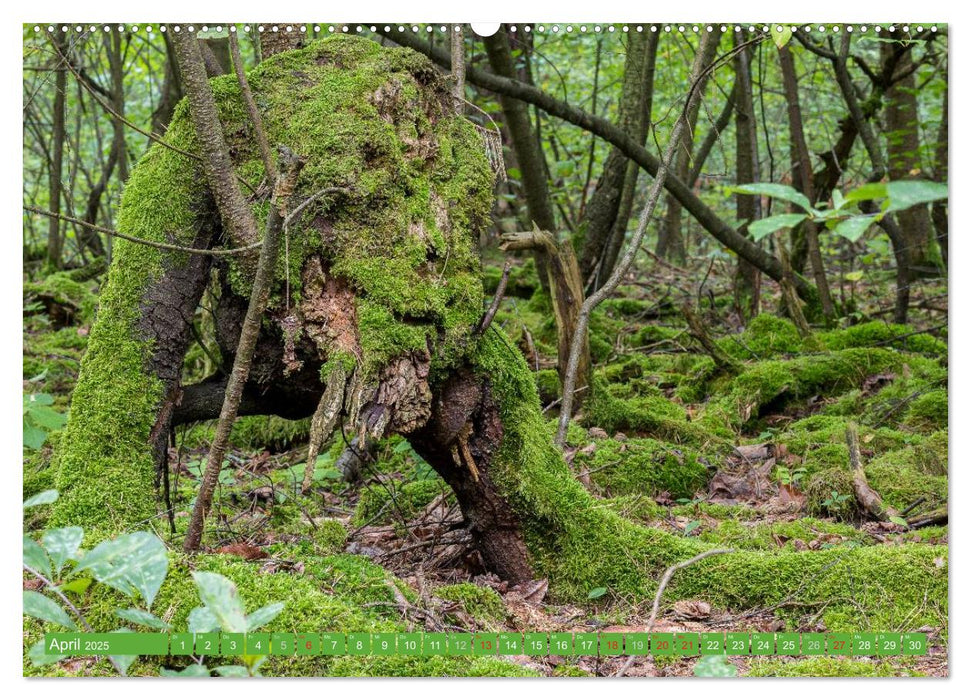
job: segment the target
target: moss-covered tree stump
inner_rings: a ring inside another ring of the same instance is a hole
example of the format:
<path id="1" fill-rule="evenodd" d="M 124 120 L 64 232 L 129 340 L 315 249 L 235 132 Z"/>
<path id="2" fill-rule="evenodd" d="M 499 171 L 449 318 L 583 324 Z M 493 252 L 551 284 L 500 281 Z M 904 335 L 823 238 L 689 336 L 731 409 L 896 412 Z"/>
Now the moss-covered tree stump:
<path id="1" fill-rule="evenodd" d="M 618 593 L 649 597 L 663 568 L 710 547 L 704 542 L 636 525 L 595 500 L 571 475 L 543 419 L 533 378 L 523 358 L 500 330 L 474 331 L 484 308 L 477 242 L 491 210 L 493 177 L 482 139 L 472 124 L 454 113 L 446 82 L 426 59 L 409 50 L 384 48 L 365 38 L 337 36 L 267 59 L 248 76 L 271 143 L 283 144 L 307 159 L 291 207 L 330 187 L 345 190 L 313 200 L 291 224 L 240 413 L 304 418 L 313 414 L 329 383 L 340 381 L 340 414 L 352 430 L 376 436 L 403 434 L 454 490 L 485 565 L 512 583 L 546 575 L 555 596 L 585 599 L 590 588 L 605 586 Z M 160 513 L 157 486 L 172 426 L 218 416 L 226 378 L 219 373 L 191 386 L 181 386 L 182 363 L 192 336 L 190 322 L 206 287 L 214 289 L 216 338 L 225 362 L 232 359 L 252 282 L 246 258 L 174 253 L 121 241 L 117 246 L 73 399 L 71 415 L 56 452 L 60 496 L 51 524 L 84 526 L 91 539 L 141 527 Z M 854 578 L 856 599 L 872 602 L 871 617 L 883 623 L 933 623 L 931 614 L 910 614 L 923 598 L 946 601 L 946 569 L 933 562 L 945 549 L 905 545 L 871 553 L 838 548 L 823 552 L 772 554 L 749 552 L 711 558 L 694 567 L 677 588 L 690 595 L 701 585 L 730 607 L 816 600 L 837 590 L 843 567 L 854 561 L 867 576 Z M 195 160 L 157 144 L 139 163 L 126 186 L 117 228 L 140 238 L 201 248 L 227 248 L 214 204 Z M 211 81 L 238 174 L 257 189 L 249 198 L 259 221 L 269 207 L 266 175 L 236 81 L 231 75 Z M 186 152 L 197 150 L 185 103 L 181 104 L 165 138 Z"/>

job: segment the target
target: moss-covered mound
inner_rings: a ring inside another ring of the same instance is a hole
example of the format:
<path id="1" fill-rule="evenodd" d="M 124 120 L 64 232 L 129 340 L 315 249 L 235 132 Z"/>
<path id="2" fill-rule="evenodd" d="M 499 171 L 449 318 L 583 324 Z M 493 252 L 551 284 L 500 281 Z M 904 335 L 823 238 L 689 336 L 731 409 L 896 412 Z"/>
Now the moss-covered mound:
<path id="1" fill-rule="evenodd" d="M 321 363 L 338 362 L 359 367 L 361 379 L 371 378 L 393 358 L 410 352 L 431 355 L 433 371 L 445 369 L 460 358 L 467 336 L 481 312 L 482 293 L 477 250 L 478 233 L 491 208 L 493 177 L 482 141 L 473 124 L 455 114 L 443 78 L 427 59 L 409 50 L 386 48 L 360 37 L 334 36 L 265 60 L 249 77 L 270 143 L 282 143 L 306 159 L 293 202 L 299 202 L 331 187 L 344 191 L 316 199 L 288 229 L 288 254 L 281 257 L 267 325 L 278 307 L 295 306 L 308 294 L 304 280 L 321 280 L 320 270 L 343 279 L 355 296 L 356 346 L 331 348 L 332 337 L 315 338 Z M 154 349 L 140 329 L 140 307 L 148 289 L 170 270 L 185 265 L 189 256 L 120 241 L 100 301 L 100 309 L 74 395 L 72 415 L 58 459 L 60 498 L 53 522 L 79 524 L 117 533 L 156 514 L 149 437 L 163 396 L 160 381 L 143 370 Z M 217 219 L 198 162 L 156 144 L 134 169 L 125 189 L 117 226 L 123 232 L 149 240 L 188 245 Z M 266 177 L 235 76 L 224 76 L 210 81 L 239 176 L 254 185 Z M 178 106 L 165 139 L 189 153 L 198 149 L 185 101 Z M 252 279 L 235 258 L 228 269 L 233 291 L 246 296 Z M 265 221 L 269 200 L 258 196 L 252 205 L 258 221 Z"/>

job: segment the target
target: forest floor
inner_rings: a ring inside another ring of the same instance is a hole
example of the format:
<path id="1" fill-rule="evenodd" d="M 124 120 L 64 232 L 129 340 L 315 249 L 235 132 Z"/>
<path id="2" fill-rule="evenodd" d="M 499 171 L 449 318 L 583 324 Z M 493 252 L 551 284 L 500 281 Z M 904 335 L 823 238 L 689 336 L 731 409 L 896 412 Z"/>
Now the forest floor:
<path id="1" fill-rule="evenodd" d="M 776 287 L 764 282 L 763 314 L 744 325 L 732 309 L 730 265 L 705 260 L 678 267 L 655 261 L 596 311 L 591 330 L 597 398 L 584 407 L 570 430 L 566 455 L 574 474 L 605 507 L 658 530 L 752 552 L 821 550 L 845 544 L 877 548 L 948 545 L 948 526 L 908 527 L 865 517 L 853 496 L 845 429 L 849 421 L 858 425 L 866 477 L 887 505 L 912 517 L 947 506 L 947 281 L 928 280 L 914 286 L 911 326 L 892 325 L 891 272 L 877 269 L 836 287 L 837 301 L 856 310 L 842 319 L 841 329 L 821 331 L 809 343 L 777 312 Z M 243 597 L 259 604 L 291 585 L 336 607 L 306 613 L 307 624 L 366 630 L 593 632 L 644 631 L 653 602 L 598 587 L 581 599 L 565 600 L 548 592 L 546 580 L 514 588 L 483 571 L 449 489 L 402 438 L 351 448 L 344 434 L 316 462 L 312 492 L 301 495 L 309 422 L 249 416 L 238 421 L 218 485 L 205 562 L 190 565 L 235 575 Z M 32 288 L 25 294 L 24 393 L 51 395 L 54 409 L 66 411 L 91 319 L 97 280 L 55 294 Z M 852 579 L 844 600 L 799 602 L 782 595 L 777 605 L 727 610 L 699 598 L 665 597 L 652 631 L 857 631 L 870 621 L 867 601 L 855 600 Z M 741 676 L 947 676 L 947 600 L 907 601 L 891 620 L 899 630 L 928 633 L 931 653 L 921 657 L 728 657 Z M 472 662 L 304 659 L 295 665 L 270 659 L 267 674 L 613 676 L 625 657 L 521 657 Z M 559 396 L 552 315 L 535 289 L 535 276 L 528 265 L 516 269 L 496 321 L 523 350 L 534 372 L 552 435 Z M 186 528 L 213 426 L 204 423 L 179 430 L 169 461 L 170 520 L 158 519 L 151 527 L 176 550 Z M 721 349 L 740 364 L 740 374 L 727 377 L 692 339 L 678 310 L 685 298 L 696 300 Z M 37 451 L 25 449 L 24 498 L 53 485 L 50 453 L 56 435 Z M 629 676 L 691 676 L 697 659 L 643 657 L 626 670 Z M 111 674 L 106 662 L 74 658 L 58 663 L 54 675 Z M 203 375 L 210 360 L 196 347 L 186 367 L 187 375 Z M 24 516 L 27 532 L 43 525 L 41 508 Z M 144 660 L 131 673 L 155 673 L 159 664 Z M 39 628 L 27 624 L 24 641 L 36 639 Z M 494 287 L 499 268 L 490 265 L 485 275 Z M 702 292 L 687 280 L 705 280 Z M 674 575 L 690 578 L 690 567 Z"/>

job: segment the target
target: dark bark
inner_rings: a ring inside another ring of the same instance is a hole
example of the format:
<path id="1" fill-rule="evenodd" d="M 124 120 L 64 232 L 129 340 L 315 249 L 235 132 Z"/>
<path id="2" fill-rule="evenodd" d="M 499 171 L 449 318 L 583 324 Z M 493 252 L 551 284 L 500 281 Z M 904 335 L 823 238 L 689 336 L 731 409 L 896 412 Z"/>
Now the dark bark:
<path id="1" fill-rule="evenodd" d="M 949 137 L 948 130 L 949 87 L 948 78 L 948 71 L 945 66 L 943 75 L 944 83 L 942 113 L 935 146 L 934 179 L 938 182 L 947 184 L 949 175 L 948 142 Z M 937 240 L 944 265 L 948 266 L 948 202 L 935 202 L 932 206 L 932 218 L 937 235 Z"/>
<path id="2" fill-rule="evenodd" d="M 885 93 L 885 113 L 887 148 L 887 172 L 892 181 L 924 177 L 918 119 L 918 109 L 913 68 L 912 53 L 908 52 L 900 59 L 896 72 L 903 74 Z M 896 219 L 903 234 L 903 242 L 909 249 L 911 276 L 940 274 L 939 263 L 931 218 L 927 205 L 920 205 L 896 213 Z M 894 49 L 892 44 L 881 44 L 881 54 L 888 62 Z"/>
<path id="3" fill-rule="evenodd" d="M 493 398 L 488 380 L 468 370 L 455 373 L 434 392 L 431 418 L 424 427 L 407 436 L 413 447 L 436 471 L 454 491 L 473 541 L 487 569 L 494 572 L 502 579 L 514 584 L 525 582 L 533 578 L 526 547 L 521 534 L 520 522 L 510 506 L 500 495 L 491 477 L 490 466 L 502 441 L 503 427 L 498 404 Z"/>
<path id="4" fill-rule="evenodd" d="M 288 32 L 286 30 L 287 23 L 266 23 L 266 30 L 259 35 L 260 58 L 266 58 L 287 51 L 300 48 L 305 45 L 307 34 L 296 30 Z M 274 25 L 278 30 L 273 31 Z"/>
<path id="5" fill-rule="evenodd" d="M 467 81 L 480 87 L 533 104 L 550 114 L 596 134 L 618 148 L 650 174 L 655 177 L 661 165 L 659 159 L 618 127 L 605 119 L 588 113 L 527 84 L 470 66 L 466 73 Z M 775 280 L 782 279 L 782 264 L 776 258 L 744 236 L 722 219 L 709 207 L 681 180 L 669 174 L 664 181 L 664 187 L 675 196 L 702 227 L 722 244 Z M 402 46 L 406 46 L 426 55 L 441 66 L 448 67 L 450 58 L 448 52 L 434 48 L 407 33 L 389 32 L 386 36 Z M 794 283 L 799 294 L 804 300 L 815 299 L 815 291 L 803 277 L 796 277 Z"/>

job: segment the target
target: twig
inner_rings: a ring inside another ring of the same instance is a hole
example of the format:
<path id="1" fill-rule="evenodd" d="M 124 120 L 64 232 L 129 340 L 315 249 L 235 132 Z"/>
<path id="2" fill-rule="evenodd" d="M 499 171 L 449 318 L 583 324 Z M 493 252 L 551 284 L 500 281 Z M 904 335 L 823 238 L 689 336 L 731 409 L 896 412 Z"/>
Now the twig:
<path id="1" fill-rule="evenodd" d="M 483 334 L 491 324 L 498 310 L 505 293 L 512 264 L 512 259 L 506 261 L 500 280 L 497 286 L 493 300 L 488 309 L 481 319 L 476 328 L 475 333 L 477 335 Z"/>
<path id="2" fill-rule="evenodd" d="M 263 126 L 262 119 L 256 104 L 245 73 L 236 32 L 229 32 L 229 44 L 232 61 L 240 88 L 242 96 L 251 120 L 265 170 L 266 178 L 272 178 L 276 172 L 270 147 Z"/>
<path id="3" fill-rule="evenodd" d="M 735 549 L 712 549 L 701 553 L 691 558 L 668 567 L 663 574 L 653 601 L 652 611 L 644 631 L 650 633 L 653 627 L 659 611 L 662 596 L 673 575 L 679 570 L 690 566 L 710 556 L 733 553 Z M 638 657 L 629 656 L 622 667 L 615 673 L 615 677 L 622 677 Z"/>
<path id="4" fill-rule="evenodd" d="M 24 210 L 41 215 L 59 219 L 85 227 L 110 236 L 163 250 L 168 250 L 198 255 L 227 256 L 235 255 L 256 249 L 262 245 L 262 240 L 245 246 L 229 249 L 201 249 L 147 240 L 102 227 L 73 217 L 45 210 L 28 205 L 23 205 Z"/>

